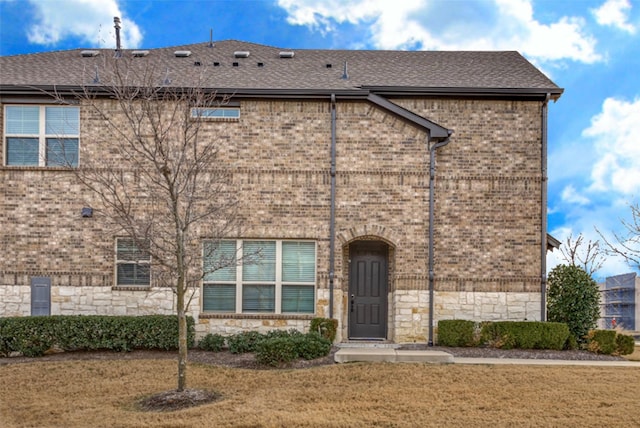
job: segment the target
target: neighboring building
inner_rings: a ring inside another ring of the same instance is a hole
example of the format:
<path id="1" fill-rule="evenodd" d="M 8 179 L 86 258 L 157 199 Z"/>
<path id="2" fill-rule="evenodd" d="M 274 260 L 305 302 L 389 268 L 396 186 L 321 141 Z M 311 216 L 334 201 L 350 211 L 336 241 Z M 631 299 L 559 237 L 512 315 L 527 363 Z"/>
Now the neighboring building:
<path id="1" fill-rule="evenodd" d="M 231 96 L 231 104 L 218 111 L 206 131 L 227 142 L 220 154 L 222 164 L 233 168 L 234 182 L 241 184 L 241 213 L 246 220 L 242 238 L 228 241 L 228 252 L 241 245 L 266 249 L 277 272 L 284 272 L 289 257 L 306 267 L 288 282 L 282 275 L 263 279 L 262 290 L 251 281 L 257 273 L 241 269 L 206 278 L 191 307 L 199 335 L 208 332 L 233 333 L 244 329 L 305 328 L 314 315 L 339 319 L 339 339 L 385 339 L 397 342 L 426 342 L 439 319 L 507 320 L 544 319 L 546 267 L 547 102 L 558 99 L 563 91 L 517 52 L 484 52 L 289 50 L 232 40 L 134 52 L 125 49 L 121 55 L 166 71 L 166 84 L 178 86 L 196 72 L 206 87 Z M 113 50 L 59 51 L 1 58 L 2 163 L 0 169 L 0 316 L 25 316 L 39 314 L 125 314 L 174 313 L 172 291 L 154 286 L 142 253 L 139 263 L 125 263 L 117 256 L 135 250 L 126 239 L 104 234 L 100 216 L 83 216 L 87 194 L 69 171 L 56 165 L 56 147 L 49 142 L 46 124 L 65 124 L 65 151 L 73 156 L 81 145 L 108 160 L 109 150 L 100 141 L 101 123 L 81 106 L 61 107 L 45 94 L 53 92 L 72 98 L 73 90 L 87 84 L 99 86 L 105 59 L 114 57 Z"/>
<path id="2" fill-rule="evenodd" d="M 599 328 L 609 329 L 618 327 L 627 330 L 640 331 L 640 279 L 636 273 L 627 273 L 606 278 L 604 283 L 599 284 L 601 292 L 601 318 L 599 322 Z"/>

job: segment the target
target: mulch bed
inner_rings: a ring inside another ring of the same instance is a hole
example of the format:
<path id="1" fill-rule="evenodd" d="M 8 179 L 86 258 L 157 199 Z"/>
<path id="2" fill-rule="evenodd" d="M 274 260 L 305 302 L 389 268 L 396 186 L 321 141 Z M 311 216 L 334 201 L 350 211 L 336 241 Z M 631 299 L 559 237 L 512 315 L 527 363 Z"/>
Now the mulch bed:
<path id="1" fill-rule="evenodd" d="M 547 350 L 527 350 L 519 349 L 507 350 L 491 348 L 482 348 L 472 347 L 466 348 L 433 346 L 429 347 L 423 344 L 406 344 L 399 349 L 425 349 L 448 352 L 455 357 L 484 358 L 552 359 L 565 360 L 620 361 L 625 359 L 619 356 L 603 355 L 580 350 L 559 351 Z M 123 360 L 136 359 L 177 359 L 177 351 L 145 350 L 136 350 L 131 352 L 89 351 L 51 353 L 42 357 L 31 358 L 25 357 L 18 357 L 0 358 L 0 365 L 19 363 L 79 360 L 110 360 L 119 359 Z M 191 349 L 188 355 L 188 360 L 193 363 L 246 369 L 269 370 L 275 368 L 257 363 L 253 354 L 233 354 L 227 351 L 215 353 L 196 349 Z M 334 346 L 328 356 L 312 360 L 297 360 L 278 368 L 301 369 L 334 364 L 334 353 L 339 349 Z"/>

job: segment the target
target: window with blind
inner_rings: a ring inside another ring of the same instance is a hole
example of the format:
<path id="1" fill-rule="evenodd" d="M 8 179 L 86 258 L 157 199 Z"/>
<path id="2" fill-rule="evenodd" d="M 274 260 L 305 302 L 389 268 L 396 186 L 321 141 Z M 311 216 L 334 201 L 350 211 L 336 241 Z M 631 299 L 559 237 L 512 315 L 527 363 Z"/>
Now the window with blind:
<path id="1" fill-rule="evenodd" d="M 314 241 L 256 240 L 240 240 L 236 241 L 223 241 L 216 243 L 205 243 L 203 250 L 204 261 L 203 310 L 207 312 L 252 313 L 274 313 L 278 314 L 295 313 L 313 314 L 315 310 L 316 252 L 316 245 Z"/>
<path id="2" fill-rule="evenodd" d="M 135 243 L 133 239 L 127 238 L 116 238 L 116 286 L 143 286 L 148 287 L 150 284 L 150 263 L 151 259 L 148 251 L 139 248 Z"/>
<path id="3" fill-rule="evenodd" d="M 218 119 L 240 119 L 240 109 L 235 107 L 217 108 L 209 108 L 201 107 L 199 108 L 192 108 L 191 113 L 191 118 L 209 119 L 213 120 Z"/>
<path id="4" fill-rule="evenodd" d="M 5 133 L 5 164 L 9 166 L 66 166 L 77 167 L 79 160 L 79 107 L 16 105 L 6 105 L 4 119 Z"/>

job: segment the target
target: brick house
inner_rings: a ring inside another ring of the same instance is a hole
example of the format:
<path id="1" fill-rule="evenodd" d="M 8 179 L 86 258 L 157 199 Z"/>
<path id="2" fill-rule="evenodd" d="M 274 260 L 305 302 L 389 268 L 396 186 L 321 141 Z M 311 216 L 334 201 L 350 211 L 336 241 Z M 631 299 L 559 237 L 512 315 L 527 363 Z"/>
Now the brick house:
<path id="1" fill-rule="evenodd" d="M 229 334 L 247 329 L 306 328 L 313 316 L 332 317 L 340 320 L 339 339 L 384 339 L 397 342 L 431 342 L 438 319 L 513 320 L 544 319 L 546 275 L 546 129 L 548 100 L 557 100 L 563 91 L 516 52 L 482 52 L 291 50 L 231 40 L 168 48 L 118 52 L 165 69 L 173 85 L 195 70 L 207 77 L 202 84 L 232 97 L 229 105 L 211 112 L 210 130 L 227 142 L 220 156 L 233 170 L 233 180 L 241 186 L 241 209 L 246 220 L 243 237 L 225 240 L 226 251 L 261 246 L 274 269 L 270 278 L 243 266 L 204 279 L 190 308 L 200 335 L 210 332 Z M 48 125 L 65 122 L 65 144 L 70 154 L 94 144 L 101 125 L 79 106 L 60 106 L 46 93 L 73 94 L 73 87 L 99 77 L 99 64 L 115 52 L 101 49 L 61 51 L 1 58 L 2 163 L 0 167 L 0 316 L 24 316 L 40 314 L 124 314 L 175 313 L 172 290 L 154 286 L 144 263 L 122 263 L 118 255 L 132 249 L 126 239 L 103 234 L 98 215 L 90 218 L 82 201 L 86 191 L 69 172 L 47 159 L 55 150 L 48 142 Z M 287 259 L 305 267 L 292 274 L 287 272 Z"/>

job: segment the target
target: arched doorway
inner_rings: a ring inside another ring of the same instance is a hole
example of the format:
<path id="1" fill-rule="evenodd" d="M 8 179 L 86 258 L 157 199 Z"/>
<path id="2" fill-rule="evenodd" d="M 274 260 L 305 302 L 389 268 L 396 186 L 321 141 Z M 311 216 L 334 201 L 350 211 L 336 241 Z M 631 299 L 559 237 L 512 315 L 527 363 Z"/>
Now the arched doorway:
<path id="1" fill-rule="evenodd" d="M 349 246 L 349 273 L 348 312 L 348 335 L 350 339 L 371 339 L 378 340 L 387 338 L 388 285 L 389 247 L 385 242 L 368 240 L 352 242 Z"/>

